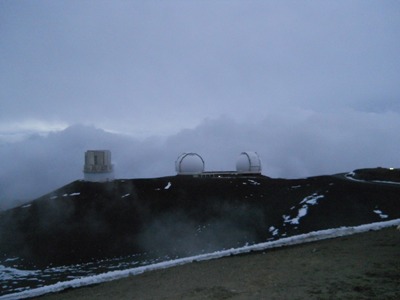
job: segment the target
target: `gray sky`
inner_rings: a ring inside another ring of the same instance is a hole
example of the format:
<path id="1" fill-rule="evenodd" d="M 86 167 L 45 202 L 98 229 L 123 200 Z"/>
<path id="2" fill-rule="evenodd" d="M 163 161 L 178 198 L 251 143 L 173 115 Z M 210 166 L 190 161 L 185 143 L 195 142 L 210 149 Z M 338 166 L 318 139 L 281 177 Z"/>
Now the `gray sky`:
<path id="1" fill-rule="evenodd" d="M 2 0 L 0 5 L 0 151 L 4 158 L 0 165 L 0 189 L 17 172 L 22 179 L 36 168 L 28 163 L 22 164 L 20 154 L 45 164 L 49 162 L 50 153 L 70 150 L 79 170 L 63 177 L 48 176 L 52 185 L 42 187 L 42 191 L 80 176 L 83 152 L 88 148 L 108 146 L 113 149 L 113 156 L 121 161 L 120 170 L 124 176 L 154 176 L 173 172 L 173 160 L 183 151 L 196 151 L 203 155 L 211 169 L 229 168 L 228 162 L 243 150 L 255 150 L 261 154 L 266 175 L 286 177 L 300 177 L 381 164 L 399 164 L 400 96 L 400 2 L 396 1 L 56 1 L 16 1 Z M 139 170 L 132 164 L 131 173 L 123 167 L 132 163 L 123 153 L 153 161 Z M 86 135 L 95 127 L 115 134 L 97 140 L 89 139 Z M 66 163 L 55 155 L 52 163 L 59 166 Z M 73 125 L 69 132 L 83 131 L 69 136 L 63 130 Z M 25 140 L 35 132 L 42 135 Z M 74 127 L 77 123 L 92 127 Z"/>

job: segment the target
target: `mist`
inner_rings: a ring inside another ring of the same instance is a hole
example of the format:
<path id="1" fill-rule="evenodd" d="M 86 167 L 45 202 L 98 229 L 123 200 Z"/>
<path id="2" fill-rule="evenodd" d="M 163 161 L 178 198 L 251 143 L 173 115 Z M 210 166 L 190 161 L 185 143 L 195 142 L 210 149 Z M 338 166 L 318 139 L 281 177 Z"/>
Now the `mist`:
<path id="1" fill-rule="evenodd" d="M 42 0 L 35 2 L 4 1 L 0 3 L 0 201 L 0 209 L 11 207 L 42 195 L 68 183 L 83 178 L 83 157 L 86 150 L 111 149 L 116 178 L 135 178 L 174 175 L 174 161 L 183 152 L 198 152 L 206 162 L 206 170 L 234 170 L 237 157 L 242 151 L 257 151 L 262 159 L 264 176 L 295 178 L 349 171 L 357 168 L 399 165 L 400 95 L 400 17 L 400 2 L 388 0 L 383 2 L 357 0 L 353 1 L 197 1 L 71 1 L 59 2 Z"/>
<path id="2" fill-rule="evenodd" d="M 194 129 L 203 124 L 205 118 L 216 119 L 223 115 L 245 123 L 251 118 L 264 119 L 275 113 L 289 114 L 296 119 L 296 109 L 339 114 L 344 110 L 384 113 L 391 111 L 399 113 L 400 79 L 400 3 L 396 1 L 285 1 L 149 1 L 68 1 L 64 2 L 42 1 L 31 3 L 3 0 L 0 11 L 0 71 L 0 138 L 13 132 L 42 130 L 47 131 L 76 124 L 90 124 L 110 131 L 130 134 L 144 138 L 156 135 L 171 136 L 186 128 Z"/>
<path id="3" fill-rule="evenodd" d="M 92 126 L 74 125 L 60 131 L 53 132 L 45 136 L 31 135 L 22 141 L 0 144 L 0 209 L 6 209 L 36 198 L 73 181 L 83 179 L 84 151 L 92 149 L 111 149 L 115 173 L 115 178 L 143 178 L 175 175 L 174 164 L 177 157 L 184 152 L 196 152 L 204 158 L 206 171 L 221 171 L 235 170 L 236 159 L 242 151 L 257 151 L 262 161 L 263 175 L 275 178 L 297 178 L 351 171 L 358 168 L 375 167 L 399 167 L 400 141 L 397 136 L 400 125 L 399 115 L 393 112 L 379 113 L 344 111 L 340 114 L 322 113 L 300 110 L 296 112 L 284 112 L 267 114 L 264 119 L 256 120 L 238 121 L 226 116 L 212 119 L 206 119 L 199 125 L 191 129 L 185 129 L 169 136 L 160 137 L 156 136 L 140 139 L 129 136 L 109 132 Z"/>

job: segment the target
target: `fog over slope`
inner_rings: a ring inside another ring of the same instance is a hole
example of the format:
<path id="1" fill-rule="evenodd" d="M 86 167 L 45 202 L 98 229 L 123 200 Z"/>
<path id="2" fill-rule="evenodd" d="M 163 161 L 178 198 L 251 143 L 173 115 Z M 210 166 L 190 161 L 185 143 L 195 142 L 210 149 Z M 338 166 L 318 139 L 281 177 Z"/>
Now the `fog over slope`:
<path id="1" fill-rule="evenodd" d="M 137 139 L 129 136 L 111 133 L 90 126 L 74 125 L 62 131 L 53 132 L 45 136 L 33 135 L 23 141 L 0 144 L 0 209 L 6 209 L 23 200 L 32 199 L 77 179 L 83 178 L 84 152 L 89 149 L 111 149 L 116 178 L 158 177 L 175 174 L 174 163 L 179 153 L 192 151 L 200 154 L 205 160 L 207 170 L 235 170 L 235 162 L 241 151 L 253 150 L 258 152 L 261 157 L 263 165 L 263 174 L 272 177 L 295 178 L 349 171 L 359 168 L 380 166 L 399 167 L 400 142 L 398 135 L 400 120 L 397 113 L 378 114 L 355 112 L 345 112 L 341 115 L 335 114 L 309 113 L 304 111 L 295 117 L 275 114 L 260 120 L 241 122 L 225 117 L 214 119 L 206 119 L 198 126 L 192 129 L 187 129 L 166 137 L 152 137 L 144 139 Z"/>

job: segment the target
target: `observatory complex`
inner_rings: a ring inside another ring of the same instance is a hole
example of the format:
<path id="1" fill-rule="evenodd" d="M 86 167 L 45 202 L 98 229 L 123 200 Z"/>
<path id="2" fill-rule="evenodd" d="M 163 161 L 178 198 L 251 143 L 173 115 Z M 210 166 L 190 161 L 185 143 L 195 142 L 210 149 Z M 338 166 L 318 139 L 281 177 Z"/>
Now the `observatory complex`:
<path id="1" fill-rule="evenodd" d="M 178 175 L 191 175 L 195 177 L 223 177 L 243 175 L 261 175 L 262 168 L 261 165 L 261 161 L 257 152 L 250 151 L 246 151 L 241 153 L 238 158 L 236 164 L 236 171 L 205 171 L 205 163 L 203 159 L 199 154 L 195 153 L 184 153 L 179 156 L 178 157 L 175 163 L 175 168 Z"/>
<path id="2" fill-rule="evenodd" d="M 108 150 L 89 150 L 85 152 L 84 175 L 84 181 L 99 182 L 109 181 L 114 179 L 114 175 L 113 166 L 111 162 L 111 152 Z"/>
<path id="3" fill-rule="evenodd" d="M 187 175 L 200 178 L 213 177 L 248 176 L 256 176 L 261 175 L 262 170 L 260 157 L 257 152 L 249 151 L 240 153 L 236 162 L 236 171 L 205 171 L 205 162 L 199 154 L 192 152 L 180 154 L 175 162 L 175 168 L 178 175 Z M 85 152 L 84 175 L 84 180 L 92 182 L 102 182 L 114 180 L 114 174 L 113 165 L 111 162 L 111 152 L 108 150 L 89 150 Z"/>

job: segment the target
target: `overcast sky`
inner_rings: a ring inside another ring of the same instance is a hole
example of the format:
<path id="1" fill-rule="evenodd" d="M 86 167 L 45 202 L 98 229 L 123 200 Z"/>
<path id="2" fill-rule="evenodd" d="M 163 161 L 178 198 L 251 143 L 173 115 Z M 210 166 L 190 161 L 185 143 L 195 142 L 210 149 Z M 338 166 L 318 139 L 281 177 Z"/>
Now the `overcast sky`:
<path id="1" fill-rule="evenodd" d="M 3 159 L 0 163 L 0 197 L 10 197 L 13 191 L 4 192 L 5 183 L 18 175 L 21 181 L 29 182 L 29 173 L 40 174 L 28 161 L 59 166 L 67 163 L 60 158 L 66 150 L 75 154 L 69 158 L 80 167 L 77 173 L 49 177 L 41 192 L 81 175 L 82 159 L 85 148 L 106 147 L 113 149 L 113 157 L 120 160 L 119 169 L 123 176 L 154 176 L 173 173 L 173 160 L 183 151 L 195 151 L 203 155 L 211 169 L 226 168 L 242 150 L 255 150 L 261 154 L 266 175 L 286 177 L 299 177 L 385 164 L 400 164 L 400 1 L 110 1 L 20 1 L 2 0 L 0 4 L 0 149 Z M 136 166 L 123 153 L 128 154 L 152 161 L 151 166 Z M 107 131 L 99 140 L 87 138 L 95 128 Z"/>

